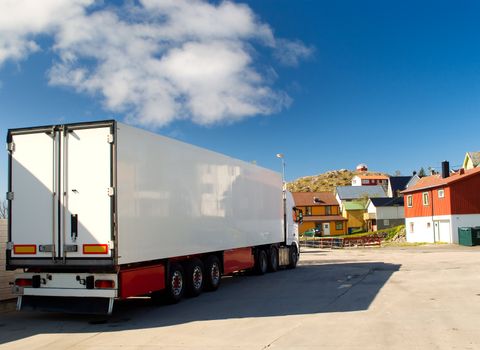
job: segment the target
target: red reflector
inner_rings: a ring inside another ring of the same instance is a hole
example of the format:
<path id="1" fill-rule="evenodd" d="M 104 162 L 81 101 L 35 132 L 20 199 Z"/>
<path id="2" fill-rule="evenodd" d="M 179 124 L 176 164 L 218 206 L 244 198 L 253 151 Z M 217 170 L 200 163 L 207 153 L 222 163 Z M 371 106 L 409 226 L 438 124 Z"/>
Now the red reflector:
<path id="1" fill-rule="evenodd" d="M 96 280 L 95 283 L 95 288 L 100 288 L 110 289 L 115 287 L 115 284 L 113 280 Z"/>
<path id="2" fill-rule="evenodd" d="M 25 279 L 21 278 L 23 279 L 16 279 L 15 281 L 15 285 L 18 286 L 23 287 L 32 286 L 32 279 Z"/>

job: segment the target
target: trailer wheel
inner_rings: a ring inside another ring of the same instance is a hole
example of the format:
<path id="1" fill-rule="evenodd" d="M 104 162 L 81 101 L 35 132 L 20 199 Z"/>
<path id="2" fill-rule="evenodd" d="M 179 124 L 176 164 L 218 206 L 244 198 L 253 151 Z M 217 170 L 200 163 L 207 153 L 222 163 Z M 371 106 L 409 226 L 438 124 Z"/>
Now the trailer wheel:
<path id="1" fill-rule="evenodd" d="M 209 291 L 213 291 L 217 290 L 220 284 L 221 280 L 221 275 L 220 262 L 216 255 L 212 255 L 207 258 L 205 265 L 205 289 Z"/>
<path id="2" fill-rule="evenodd" d="M 278 270 L 279 264 L 278 255 L 278 251 L 276 247 L 272 246 L 269 250 L 268 259 L 268 270 L 271 272 L 275 272 Z"/>
<path id="3" fill-rule="evenodd" d="M 170 264 L 168 279 L 167 282 L 166 296 L 168 303 L 178 303 L 181 299 L 184 293 L 185 287 L 185 281 L 184 276 L 185 276 L 183 267 L 177 263 Z"/>
<path id="4" fill-rule="evenodd" d="M 286 266 L 290 269 L 294 269 L 296 266 L 298 262 L 299 257 L 298 254 L 297 246 L 294 244 L 292 244 L 289 249 L 289 264 Z"/>
<path id="5" fill-rule="evenodd" d="M 258 275 L 262 275 L 266 273 L 268 268 L 268 263 L 266 251 L 262 249 L 257 252 L 256 257 L 254 268 L 255 273 Z"/>
<path id="6" fill-rule="evenodd" d="M 188 261 L 186 265 L 186 270 L 185 274 L 186 278 L 186 292 L 188 296 L 193 297 L 200 295 L 203 289 L 204 281 L 204 266 L 201 260 L 197 259 L 193 259 Z"/>

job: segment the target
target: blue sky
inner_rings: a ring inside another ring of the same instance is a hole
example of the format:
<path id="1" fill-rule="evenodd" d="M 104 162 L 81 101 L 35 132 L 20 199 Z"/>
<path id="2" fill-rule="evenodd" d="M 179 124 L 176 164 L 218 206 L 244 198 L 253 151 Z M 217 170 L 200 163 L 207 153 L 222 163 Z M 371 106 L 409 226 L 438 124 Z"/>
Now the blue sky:
<path id="1" fill-rule="evenodd" d="M 341 168 L 353 169 L 360 162 L 368 164 L 371 170 L 409 174 L 420 167 L 437 166 L 445 159 L 456 165 L 461 164 L 466 151 L 479 151 L 478 134 L 480 102 L 480 22 L 478 16 L 480 5 L 477 1 L 345 1 L 269 0 L 226 3 L 214 2 L 198 8 L 210 24 L 220 22 L 216 28 L 199 21 L 182 23 L 175 11 L 185 14 L 185 6 L 193 7 L 190 0 L 178 1 L 175 9 L 163 6 L 161 1 L 88 3 L 94 0 L 66 1 L 60 12 L 71 15 L 81 25 L 116 27 L 114 34 L 129 36 L 118 44 L 108 31 L 88 40 L 76 37 L 81 30 L 70 28 L 72 21 L 60 23 L 49 13 L 39 13 L 34 0 L 31 7 L 0 9 L 4 16 L 22 18 L 4 26 L 0 15 L 0 136 L 4 140 L 8 128 L 114 118 L 123 120 L 174 138 L 280 171 L 280 162 L 274 154 L 285 153 L 288 180 Z M 131 30 L 122 31 L 132 23 L 155 27 L 160 33 L 146 41 L 130 35 Z M 0 191 L 6 192 L 6 151 L 0 155 Z M 123 45 L 135 47 L 135 52 L 119 63 Z M 171 23 L 167 27 L 157 23 L 155 16 L 170 15 Z M 125 86 L 115 73 L 117 65 L 129 79 Z M 153 58 L 151 68 L 143 68 L 145 57 Z M 151 40 L 163 43 L 150 53 Z M 5 42 L 6 34 L 14 33 L 15 42 Z M 191 61 L 201 66 L 201 71 L 191 67 Z M 98 51 L 111 50 L 112 54 L 99 55 Z M 179 29 L 190 25 L 189 32 L 183 33 Z M 162 35 L 170 36 L 165 45 Z M 166 96 L 162 89 L 171 91 Z M 53 15 L 60 10 L 52 8 Z"/>

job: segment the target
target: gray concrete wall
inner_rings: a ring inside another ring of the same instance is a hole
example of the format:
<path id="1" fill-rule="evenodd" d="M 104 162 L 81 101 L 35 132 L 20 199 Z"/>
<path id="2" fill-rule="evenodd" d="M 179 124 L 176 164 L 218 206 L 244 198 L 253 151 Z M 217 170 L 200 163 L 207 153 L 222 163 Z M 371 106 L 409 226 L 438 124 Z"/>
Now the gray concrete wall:
<path id="1" fill-rule="evenodd" d="M 14 298 L 11 292 L 11 288 L 9 282 L 13 281 L 13 271 L 5 271 L 6 259 L 6 253 L 7 231 L 7 220 L 3 219 L 0 219 L 0 301 Z"/>
<path id="2" fill-rule="evenodd" d="M 382 219 L 377 220 L 377 230 L 380 230 L 397 226 L 406 224 L 405 223 L 405 219 L 389 219 L 389 225 L 384 225 L 384 220 Z"/>

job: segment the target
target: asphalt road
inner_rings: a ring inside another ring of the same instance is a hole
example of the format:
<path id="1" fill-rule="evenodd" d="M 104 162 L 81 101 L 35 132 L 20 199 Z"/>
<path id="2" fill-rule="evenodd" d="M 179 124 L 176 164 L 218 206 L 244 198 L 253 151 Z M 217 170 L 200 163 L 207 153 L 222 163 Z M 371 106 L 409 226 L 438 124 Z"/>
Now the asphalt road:
<path id="1" fill-rule="evenodd" d="M 310 249 L 303 253 L 298 269 L 281 271 L 263 276 L 237 276 L 224 278 L 220 290 L 170 306 L 154 306 L 146 299 L 133 299 L 117 304 L 113 315 L 109 318 L 102 317 L 26 312 L 5 312 L 0 314 L 0 348 L 15 349 L 156 349 L 383 349 L 480 349 L 480 247 L 465 247 L 442 245 L 404 248 L 373 248 L 344 250 Z"/>

